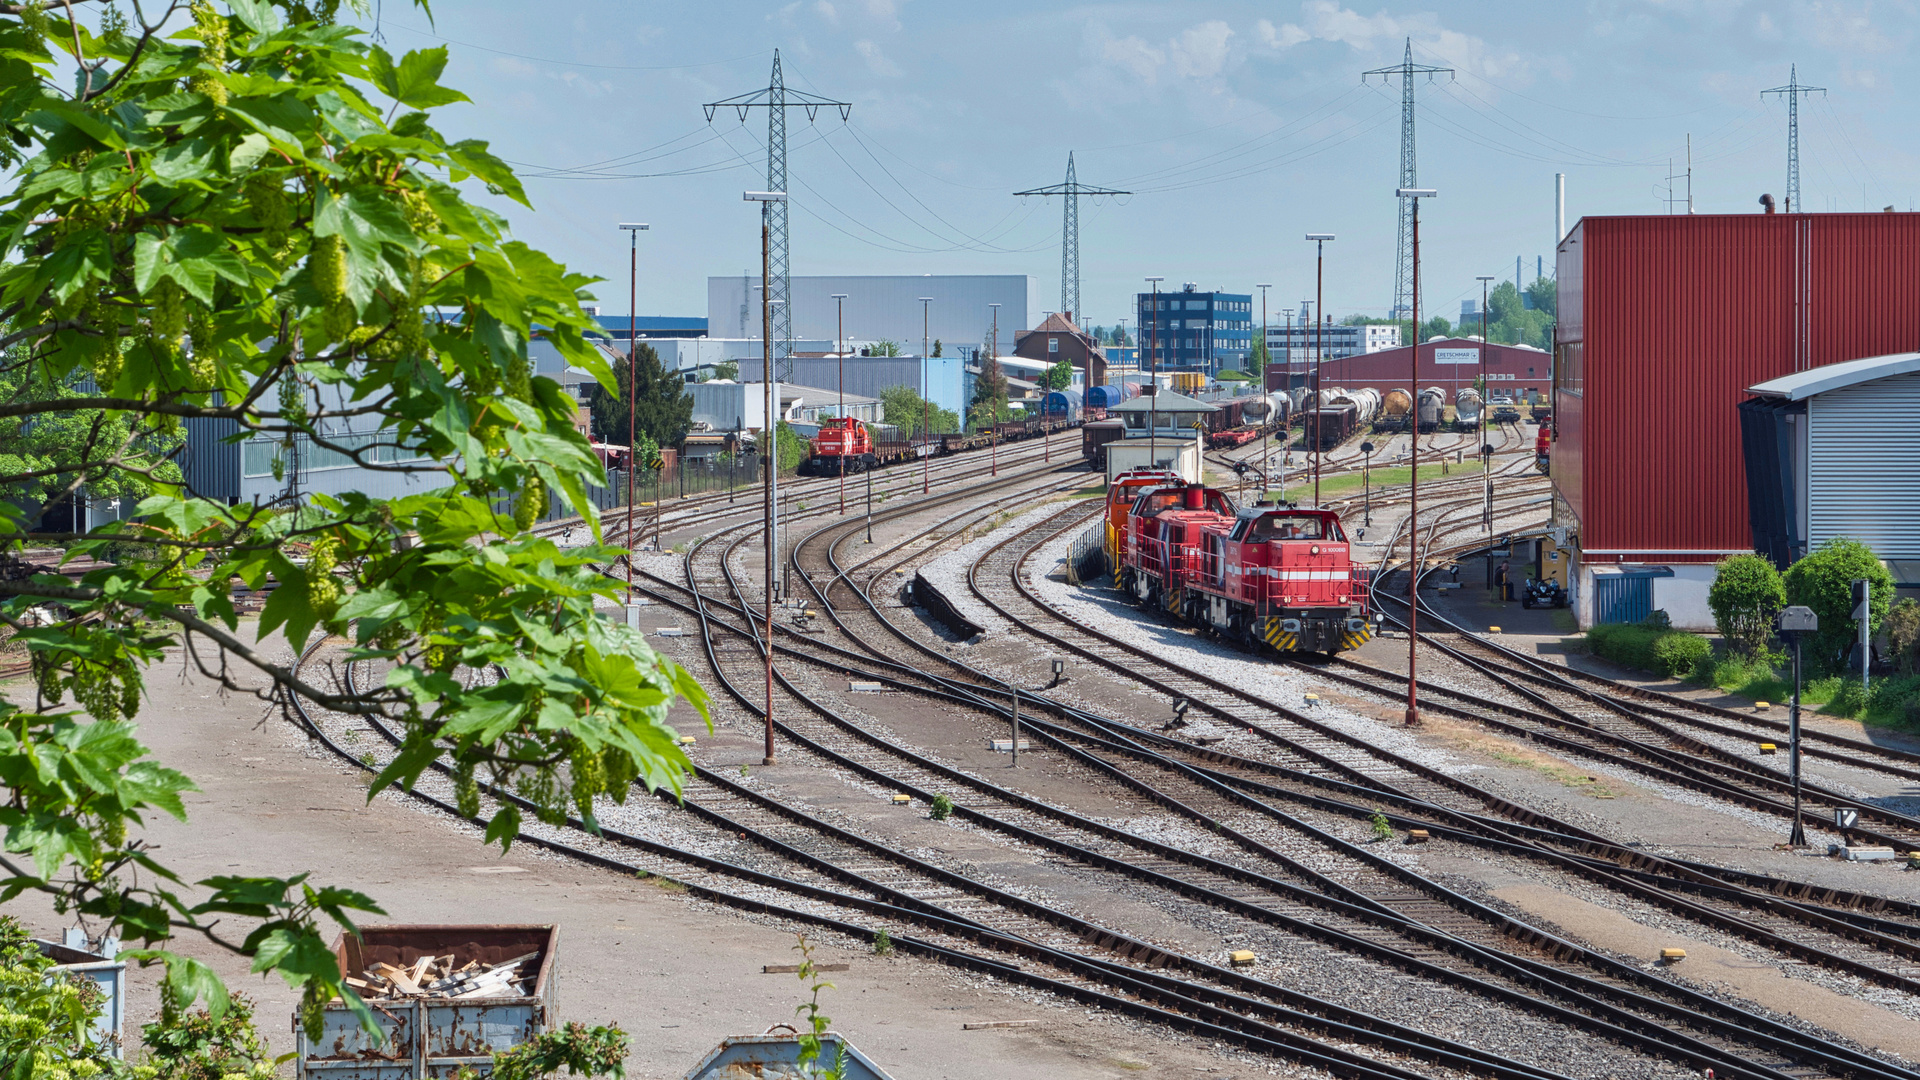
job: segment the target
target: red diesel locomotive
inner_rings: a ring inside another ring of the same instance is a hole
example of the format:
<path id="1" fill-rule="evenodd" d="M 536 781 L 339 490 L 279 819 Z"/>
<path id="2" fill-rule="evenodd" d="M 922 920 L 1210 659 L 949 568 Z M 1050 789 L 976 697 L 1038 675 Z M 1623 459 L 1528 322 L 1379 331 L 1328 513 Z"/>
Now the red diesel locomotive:
<path id="1" fill-rule="evenodd" d="M 1148 490 L 1137 499 L 1129 518 L 1118 586 L 1135 600 L 1251 647 L 1263 642 L 1277 650 L 1333 653 L 1358 647 L 1372 637 L 1369 567 L 1356 563 L 1337 513 L 1266 505 L 1235 510 L 1223 493 L 1197 485 L 1170 485 Z"/>

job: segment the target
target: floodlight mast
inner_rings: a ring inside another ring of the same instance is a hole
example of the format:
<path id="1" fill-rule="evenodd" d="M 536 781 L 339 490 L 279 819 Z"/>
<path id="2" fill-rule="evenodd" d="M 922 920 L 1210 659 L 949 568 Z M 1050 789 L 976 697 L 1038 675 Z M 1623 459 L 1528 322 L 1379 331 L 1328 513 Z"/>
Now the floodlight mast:
<path id="1" fill-rule="evenodd" d="M 637 375 L 637 239 L 638 231 L 648 231 L 649 225 L 645 223 L 620 223 L 619 228 L 630 232 L 630 303 L 629 326 L 629 436 L 626 467 L 627 477 L 627 506 L 625 542 L 631 552 L 633 546 L 633 509 L 635 498 L 635 423 Z M 630 553 L 627 559 L 627 603 L 630 609 L 634 601 L 632 557 Z"/>
<path id="2" fill-rule="evenodd" d="M 1404 721 L 1407 726 L 1419 726 L 1416 670 L 1418 585 L 1420 576 L 1418 552 L 1417 492 L 1418 470 L 1418 399 L 1416 395 L 1410 420 L 1410 475 L 1408 527 L 1409 551 L 1408 675 L 1406 708 Z M 1397 197 L 1411 201 L 1411 302 L 1413 343 L 1410 352 L 1410 389 L 1418 394 L 1419 318 L 1419 200 L 1438 196 L 1435 189 L 1402 188 L 1397 190 Z"/>
<path id="3" fill-rule="evenodd" d="M 763 322 L 763 386 L 765 398 L 760 454 L 767 471 L 765 490 L 765 532 L 766 540 L 764 598 L 765 721 L 763 766 L 776 763 L 774 739 L 774 586 L 778 557 L 777 477 L 778 471 L 778 393 L 774 366 L 772 313 L 774 301 L 769 286 L 771 275 L 771 206 L 787 201 L 786 192 L 748 191 L 743 193 L 743 201 L 756 202 L 761 205 L 763 270 L 762 294 Z"/>

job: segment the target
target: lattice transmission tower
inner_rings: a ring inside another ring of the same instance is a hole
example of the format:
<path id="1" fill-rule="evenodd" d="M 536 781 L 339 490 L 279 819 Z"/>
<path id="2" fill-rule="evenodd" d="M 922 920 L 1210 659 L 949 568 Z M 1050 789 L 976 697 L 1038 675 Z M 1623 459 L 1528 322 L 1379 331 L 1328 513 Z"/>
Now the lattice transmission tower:
<path id="1" fill-rule="evenodd" d="M 850 114 L 851 104 L 787 88 L 784 84 L 780 56 L 776 48 L 768 87 L 702 105 L 709 124 L 720 108 L 733 108 L 743 123 L 752 108 L 766 108 L 769 116 L 767 143 L 767 190 L 787 193 L 786 109 L 796 107 L 806 110 L 810 123 L 822 108 L 837 108 L 844 122 Z M 769 216 L 769 265 L 768 299 L 772 304 L 774 329 L 768 352 L 774 357 L 773 370 L 762 377 L 784 382 L 792 371 L 792 327 L 790 279 L 789 205 L 786 201 L 765 203 Z"/>
<path id="2" fill-rule="evenodd" d="M 1399 74 L 1402 81 L 1402 124 L 1399 189 L 1418 188 L 1415 139 L 1415 75 L 1425 73 L 1431 78 L 1438 73 L 1454 74 L 1451 68 L 1415 64 L 1412 59 L 1410 38 L 1401 64 L 1363 72 L 1363 84 L 1369 76 L 1378 75 L 1384 78 Z M 1406 319 L 1413 309 L 1414 274 L 1413 269 L 1412 228 L 1414 200 L 1397 198 L 1398 228 L 1394 299 L 1388 318 Z"/>
<path id="3" fill-rule="evenodd" d="M 1800 95 L 1818 92 L 1824 95 L 1827 88 L 1802 85 L 1797 83 L 1797 65 L 1790 67 L 1790 80 L 1788 85 L 1761 91 L 1761 97 L 1771 94 L 1783 95 L 1787 101 L 1788 119 L 1788 168 L 1786 202 L 1783 211 L 1791 212 L 1801 204 L 1797 104 Z"/>
<path id="4" fill-rule="evenodd" d="M 1077 180 L 1073 155 L 1070 151 L 1064 183 L 1048 187 L 1016 192 L 1016 196 L 1041 196 L 1062 195 L 1064 199 L 1062 246 L 1061 313 L 1070 320 L 1085 316 L 1080 305 L 1080 267 L 1078 237 L 1078 198 L 1082 195 L 1126 195 L 1132 192 L 1080 184 Z"/>

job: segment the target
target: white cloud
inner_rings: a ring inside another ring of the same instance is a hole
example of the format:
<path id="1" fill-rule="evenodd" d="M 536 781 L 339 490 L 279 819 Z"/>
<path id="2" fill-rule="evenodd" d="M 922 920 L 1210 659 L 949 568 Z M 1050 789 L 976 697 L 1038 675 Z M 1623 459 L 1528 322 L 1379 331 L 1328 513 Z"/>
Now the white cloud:
<path id="1" fill-rule="evenodd" d="M 816 14 L 825 21 L 831 24 L 837 22 L 837 12 L 833 4 L 825 0 L 818 0 L 813 6 Z"/>
<path id="2" fill-rule="evenodd" d="M 1802 23 L 1808 23 L 1816 41 L 1838 53 L 1844 54 L 1888 52 L 1897 45 L 1872 20 L 1872 4 L 1863 2 L 1845 2 L 1841 0 L 1813 3 L 1803 14 Z"/>
<path id="3" fill-rule="evenodd" d="M 901 69 L 886 57 L 878 45 L 871 40 L 864 39 L 854 42 L 853 47 L 865 59 L 870 70 L 876 75 L 884 77 L 896 77 L 902 74 Z"/>
<path id="4" fill-rule="evenodd" d="M 1224 21 L 1213 20 L 1184 31 L 1169 43 L 1169 56 L 1173 71 L 1178 75 L 1195 78 L 1210 78 L 1219 74 L 1224 68 L 1228 59 L 1228 42 L 1235 32 Z"/>
<path id="5" fill-rule="evenodd" d="M 888 29 L 897 31 L 902 27 L 897 15 L 897 5 L 895 0 L 866 0 L 865 6 L 869 16 L 879 22 Z"/>
<path id="6" fill-rule="evenodd" d="M 1148 82 L 1154 81 L 1160 67 L 1167 61 L 1165 52 L 1150 45 L 1138 36 L 1130 36 L 1123 39 L 1108 39 L 1103 44 L 1100 55 L 1101 60 L 1128 70 L 1137 77 Z"/>
<path id="7" fill-rule="evenodd" d="M 1257 22 L 1255 30 L 1256 37 L 1262 46 L 1273 49 L 1284 49 L 1311 39 L 1311 35 L 1296 25 L 1290 24 L 1277 28 L 1268 20 L 1262 19 Z"/>
<path id="8" fill-rule="evenodd" d="M 1532 65 L 1517 51 L 1497 49 L 1478 37 L 1446 29 L 1432 12 L 1399 17 L 1383 12 L 1368 16 L 1342 6 L 1337 0 L 1307 0 L 1302 4 L 1299 22 L 1273 27 L 1264 24 L 1256 30 L 1261 42 L 1271 48 L 1284 49 L 1315 40 L 1346 44 L 1356 51 L 1390 51 L 1398 55 L 1401 42 L 1409 38 L 1427 52 L 1472 73 L 1488 77 L 1525 77 Z"/>

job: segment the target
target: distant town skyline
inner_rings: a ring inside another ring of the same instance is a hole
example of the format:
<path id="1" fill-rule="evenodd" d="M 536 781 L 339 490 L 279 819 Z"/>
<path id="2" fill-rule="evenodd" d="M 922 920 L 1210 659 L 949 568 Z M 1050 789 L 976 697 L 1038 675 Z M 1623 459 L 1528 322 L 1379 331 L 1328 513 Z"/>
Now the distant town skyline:
<path id="1" fill-rule="evenodd" d="M 556 9 L 477 0 L 436 8 L 434 24 L 412 6 L 385 5 L 377 29 L 394 52 L 449 44 L 448 80 L 475 100 L 444 115 L 450 133 L 486 139 L 520 170 L 537 212 L 510 211 L 520 237 L 609 282 L 596 288 L 604 312 L 626 311 L 628 250 L 617 222 L 642 220 L 640 313 L 701 314 L 709 276 L 758 272 L 758 215 L 739 193 L 764 186 L 765 112 L 705 120 L 700 104 L 766 85 L 774 48 L 781 49 L 788 85 L 853 103 L 852 116 L 792 114 L 789 139 L 794 274 L 1029 274 L 1038 280 L 1034 322 L 1059 302 L 1061 202 L 1010 193 L 1060 182 L 1071 150 L 1082 181 L 1136 192 L 1081 203 L 1082 322 L 1109 326 L 1126 317 L 1144 275 L 1253 294 L 1267 281 L 1269 320 L 1313 294 L 1311 230 L 1338 235 L 1327 247 L 1326 311 L 1384 316 L 1392 299 L 1400 87 L 1359 73 L 1398 62 L 1410 37 L 1416 62 L 1456 70 L 1417 84 L 1419 181 L 1441 193 L 1423 208 L 1423 314 L 1456 317 L 1483 274 L 1531 281 L 1541 258 L 1552 273 L 1555 172 L 1567 173 L 1567 217 L 1685 211 L 1688 135 L 1692 137 L 1694 207 L 1701 213 L 1758 213 L 1760 193 L 1785 196 L 1786 106 L 1760 91 L 1787 83 L 1789 70 L 1828 92 L 1801 99 L 1802 200 L 1815 212 L 1914 208 L 1913 155 L 1896 137 L 1913 111 L 1917 80 L 1897 63 L 1917 25 L 1913 14 L 1860 3 L 1671 4 L 1615 0 L 1572 8 L 1507 2 L 1373 7 L 1318 0 L 1296 5 L 934 4 L 896 0 L 672 6 L 645 12 L 595 0 Z"/>

